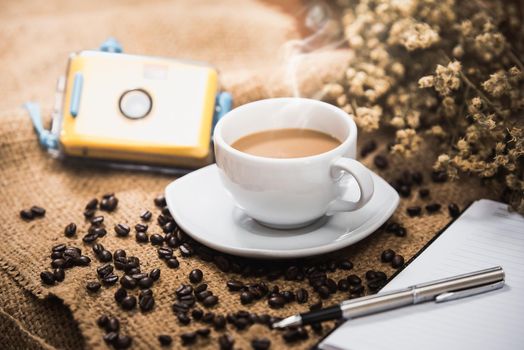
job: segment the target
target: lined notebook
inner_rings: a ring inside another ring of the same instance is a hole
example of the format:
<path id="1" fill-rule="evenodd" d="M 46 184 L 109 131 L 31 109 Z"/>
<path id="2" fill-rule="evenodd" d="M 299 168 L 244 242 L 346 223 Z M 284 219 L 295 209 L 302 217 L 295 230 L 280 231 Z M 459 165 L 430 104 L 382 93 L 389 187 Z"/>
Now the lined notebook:
<path id="1" fill-rule="evenodd" d="M 439 349 L 524 349 L 524 217 L 507 211 L 507 205 L 489 200 L 481 200 L 474 203 L 444 232 L 393 280 L 380 291 L 389 291 L 428 281 L 499 265 L 503 267 L 506 275 L 504 287 L 499 290 L 453 301 L 438 304 L 429 302 L 347 321 L 318 345 L 322 349 L 350 349 L 354 350 L 397 349 L 422 349 L 426 350 Z"/>

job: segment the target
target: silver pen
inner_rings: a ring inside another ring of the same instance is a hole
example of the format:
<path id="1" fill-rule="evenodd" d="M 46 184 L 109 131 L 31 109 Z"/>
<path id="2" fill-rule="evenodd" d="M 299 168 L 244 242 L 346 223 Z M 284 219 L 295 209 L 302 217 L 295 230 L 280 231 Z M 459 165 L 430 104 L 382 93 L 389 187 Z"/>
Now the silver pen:
<path id="1" fill-rule="evenodd" d="M 341 318 L 351 319 L 419 303 L 434 301 L 438 303 L 466 297 L 498 289 L 503 287 L 505 274 L 502 267 L 498 266 L 482 270 L 424 283 L 397 290 L 345 301 L 337 305 L 316 311 L 298 314 L 291 316 L 273 324 L 273 328 L 282 328 L 290 326 L 297 326 Z"/>

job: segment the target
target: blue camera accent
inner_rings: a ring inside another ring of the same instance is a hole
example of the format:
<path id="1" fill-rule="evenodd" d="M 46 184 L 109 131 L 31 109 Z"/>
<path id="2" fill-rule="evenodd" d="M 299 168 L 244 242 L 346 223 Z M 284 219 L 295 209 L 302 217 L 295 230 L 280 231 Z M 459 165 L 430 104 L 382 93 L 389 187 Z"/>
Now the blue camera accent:
<path id="1" fill-rule="evenodd" d="M 39 104 L 31 102 L 27 102 L 23 105 L 27 110 L 29 114 L 31 119 L 40 144 L 43 148 L 47 150 L 54 149 L 58 149 L 58 140 L 57 136 L 49 131 L 44 129 L 43 126 L 42 121 Z"/>
<path id="2" fill-rule="evenodd" d="M 113 53 L 122 53 L 123 51 L 122 45 L 120 43 L 116 38 L 110 37 L 104 42 L 103 42 L 99 48 L 100 52 L 101 51 Z"/>
<path id="3" fill-rule="evenodd" d="M 213 118 L 213 129 L 218 121 L 228 112 L 231 110 L 233 102 L 232 96 L 230 93 L 226 92 L 219 92 L 216 97 L 215 112 Z"/>
<path id="4" fill-rule="evenodd" d="M 71 97 L 70 108 L 70 113 L 73 117 L 77 116 L 79 112 L 80 102 L 83 84 L 83 76 L 81 72 L 77 72 L 75 75 Z"/>

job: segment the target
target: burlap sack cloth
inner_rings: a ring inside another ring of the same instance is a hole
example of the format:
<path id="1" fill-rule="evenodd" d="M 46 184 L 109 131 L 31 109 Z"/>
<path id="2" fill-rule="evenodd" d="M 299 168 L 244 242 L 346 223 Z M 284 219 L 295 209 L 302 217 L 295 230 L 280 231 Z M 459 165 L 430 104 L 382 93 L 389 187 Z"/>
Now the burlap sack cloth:
<path id="1" fill-rule="evenodd" d="M 318 297 L 304 282 L 273 281 L 287 289 L 308 288 L 311 297 L 308 304 L 291 303 L 282 310 L 269 310 L 265 298 L 248 306 L 241 305 L 237 294 L 230 293 L 225 287 L 227 280 L 238 276 L 221 272 L 214 265 L 195 258 L 183 258 L 176 252 L 181 263 L 179 269 L 168 269 L 157 257 L 156 249 L 150 245 L 138 245 L 133 237 L 117 238 L 111 228 L 116 223 L 137 224 L 141 210 L 150 209 L 157 215 L 153 200 L 173 178 L 159 175 L 70 167 L 50 158 L 39 148 L 26 113 L 17 107 L 23 100 L 36 99 L 43 103 L 48 113 L 52 100 L 54 79 L 64 71 L 67 54 L 72 51 L 95 47 L 110 34 L 119 37 L 127 52 L 198 59 L 213 63 L 221 70 L 223 87 L 233 93 L 236 104 L 267 97 L 292 95 L 296 83 L 302 96 L 314 96 L 324 82 L 336 80 L 353 54 L 347 50 L 323 51 L 300 57 L 292 67 L 286 59 L 288 42 L 304 36 L 299 24 L 304 12 L 304 4 L 289 1 L 284 5 L 245 0 L 173 2 L 130 1 L 108 4 L 104 1 L 76 2 L 55 0 L 43 2 L 20 1 L 0 4 L 0 88 L 4 112 L 0 116 L 0 264 L 0 343 L 2 348 L 60 349 L 105 348 L 103 333 L 94 322 L 100 314 L 113 314 L 121 320 L 123 333 L 132 335 L 134 348 L 159 347 L 158 334 L 171 334 L 174 339 L 173 347 L 180 348 L 179 334 L 204 326 L 195 321 L 186 327 L 179 324 L 170 307 L 174 300 L 174 289 L 181 283 L 187 283 L 190 270 L 200 268 L 204 273 L 204 281 L 221 300 L 212 311 L 221 314 L 242 309 L 279 316 L 305 311 Z M 409 259 L 450 220 L 445 205 L 455 201 L 461 208 L 474 199 L 495 196 L 473 180 L 433 185 L 428 179 L 431 157 L 419 157 L 405 162 L 392 162 L 388 170 L 379 173 L 390 180 L 405 169 L 424 170 L 424 186 L 431 190 L 431 202 L 441 203 L 444 209 L 438 214 L 409 218 L 405 213 L 406 206 L 425 203 L 416 194 L 402 201 L 393 218 L 405 225 L 409 233 L 403 239 L 379 230 L 358 244 L 323 258 L 348 257 L 355 264 L 352 272 L 362 276 L 369 269 L 383 270 L 390 276 L 395 270 L 379 261 L 380 252 L 389 247 Z M 123 248 L 140 258 L 144 271 L 161 266 L 162 276 L 154 288 L 157 303 L 153 312 L 144 315 L 140 311 L 125 312 L 116 306 L 113 297 L 116 286 L 104 288 L 94 296 L 85 290 L 86 280 L 96 280 L 95 268 L 100 265 L 90 249 L 81 239 L 88 226 L 81 213 L 88 199 L 113 191 L 121 201 L 115 213 L 104 214 L 109 234 L 100 240 L 108 250 Z M 38 273 L 49 266 L 50 247 L 62 242 L 81 247 L 92 260 L 90 266 L 67 271 L 65 281 L 53 287 L 42 286 Z M 226 331 L 234 337 L 236 348 L 248 349 L 254 337 L 269 337 L 273 348 L 285 347 L 280 333 L 255 324 L 247 330 L 237 331 L 230 326 L 224 331 L 213 331 L 209 340 L 196 342 L 195 348 L 217 348 L 216 338 Z M 19 211 L 34 204 L 47 208 L 46 217 L 28 223 L 19 219 Z M 79 226 L 79 235 L 70 239 L 64 238 L 63 229 L 71 221 Z M 309 340 L 296 343 L 293 348 L 308 348 L 320 338 L 311 332 Z M 338 270 L 328 275 L 336 280 L 348 275 L 348 271 Z M 348 296 L 344 293 L 337 293 L 325 303 L 335 303 Z M 359 142 L 371 137 L 383 140 L 380 135 L 366 135 Z M 371 155 L 363 162 L 373 169 Z M 153 223 L 149 233 L 161 232 Z M 264 278 L 248 278 L 254 282 Z"/>

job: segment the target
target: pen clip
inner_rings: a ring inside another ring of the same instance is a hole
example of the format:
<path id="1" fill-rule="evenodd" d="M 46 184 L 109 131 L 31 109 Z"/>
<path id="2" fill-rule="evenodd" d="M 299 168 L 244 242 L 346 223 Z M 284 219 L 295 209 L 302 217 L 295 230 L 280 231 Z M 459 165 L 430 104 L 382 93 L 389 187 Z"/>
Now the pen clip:
<path id="1" fill-rule="evenodd" d="M 458 299 L 474 295 L 483 293 L 502 288 L 504 285 L 504 280 L 502 280 L 497 282 L 473 288 L 470 288 L 462 290 L 447 292 L 437 295 L 435 299 L 435 302 L 439 303 Z"/>

